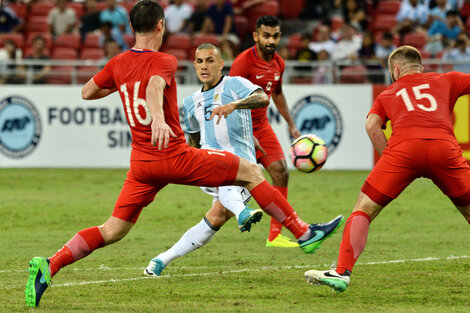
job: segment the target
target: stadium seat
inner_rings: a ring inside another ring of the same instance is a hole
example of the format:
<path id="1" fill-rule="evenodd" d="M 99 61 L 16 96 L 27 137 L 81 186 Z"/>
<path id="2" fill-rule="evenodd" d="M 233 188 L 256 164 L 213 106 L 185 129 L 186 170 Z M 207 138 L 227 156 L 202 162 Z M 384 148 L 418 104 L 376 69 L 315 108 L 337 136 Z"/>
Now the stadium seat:
<path id="1" fill-rule="evenodd" d="M 181 49 L 188 50 L 191 46 L 191 39 L 189 35 L 187 34 L 172 34 L 174 35 L 169 35 L 166 39 L 163 44 L 163 48 L 166 49 Z"/>
<path id="2" fill-rule="evenodd" d="M 374 19 L 372 23 L 372 29 L 371 27 L 372 32 L 376 33 L 377 32 L 382 32 L 389 31 L 394 27 L 397 22 L 396 17 L 395 15 L 387 14 L 377 14 Z"/>
<path id="3" fill-rule="evenodd" d="M 290 19 L 294 19 L 298 18 L 305 6 L 305 0 L 281 0 L 279 1 L 280 7 L 280 14 L 283 18 Z"/>
<path id="4" fill-rule="evenodd" d="M 301 33 L 297 33 L 289 36 L 288 40 L 287 47 L 289 51 L 289 55 L 291 56 L 295 56 L 297 52 L 301 47 L 302 49 L 302 43 L 301 41 L 302 35 Z"/>
<path id="5" fill-rule="evenodd" d="M 2 34 L 0 37 L 0 47 L 3 47 L 6 40 L 13 40 L 18 48 L 22 48 L 24 43 L 24 38 L 22 34 L 20 33 L 5 33 L 7 34 Z"/>
<path id="6" fill-rule="evenodd" d="M 202 35 L 196 36 L 193 38 L 192 47 L 195 48 L 201 44 L 205 42 L 211 42 L 209 43 L 219 44 L 219 42 L 218 37 L 214 34 L 209 34 L 205 35 Z"/>
<path id="7" fill-rule="evenodd" d="M 341 69 L 340 76 L 340 82 L 344 84 L 355 84 L 364 83 L 366 78 L 367 70 L 364 66 L 360 65 L 356 66 L 347 66 Z"/>
<path id="8" fill-rule="evenodd" d="M 188 60 L 188 54 L 187 50 L 179 49 L 163 49 L 162 52 L 170 54 L 176 57 L 178 61 Z"/>
<path id="9" fill-rule="evenodd" d="M 331 19 L 331 32 L 337 32 L 342 26 L 344 22 L 343 18 L 340 16 L 332 16 Z"/>
<path id="10" fill-rule="evenodd" d="M 80 35 L 76 34 L 64 34 L 57 36 L 57 37 L 54 42 L 54 48 L 61 47 L 67 47 L 76 49 L 80 48 L 81 42 Z"/>
<path id="11" fill-rule="evenodd" d="M 26 33 L 33 32 L 48 32 L 50 31 L 49 22 L 48 24 L 47 16 L 31 16 L 28 20 L 25 27 L 25 31 Z"/>
<path id="12" fill-rule="evenodd" d="M 81 52 L 80 59 L 85 60 L 99 60 L 103 58 L 104 56 L 104 52 L 102 48 L 84 48 Z"/>
<path id="13" fill-rule="evenodd" d="M 19 3 L 10 3 L 9 2 L 8 7 L 14 11 L 18 17 L 19 18 L 24 21 L 27 15 L 27 6 L 23 3 L 17 2 Z"/>
<path id="14" fill-rule="evenodd" d="M 383 32 L 378 32 L 374 34 L 376 44 L 381 44 L 382 42 L 382 38 Z M 393 44 L 398 47 L 399 45 L 400 47 L 400 38 L 399 34 L 394 34 L 393 37 Z"/>
<path id="15" fill-rule="evenodd" d="M 410 33 L 406 34 L 403 38 L 402 44 L 405 45 L 410 45 L 414 47 L 419 50 L 422 50 L 426 43 L 427 38 L 427 34 L 423 32 L 413 32 L 415 33 Z"/>
<path id="16" fill-rule="evenodd" d="M 25 45 L 26 48 L 32 46 L 33 40 L 38 36 L 39 36 L 43 37 L 46 41 L 46 45 L 48 49 L 50 49 L 52 45 L 52 38 L 49 32 L 28 32 L 26 36 L 26 40 Z"/>
<path id="17" fill-rule="evenodd" d="M 250 24 L 248 18 L 244 16 L 238 15 L 239 16 L 234 16 L 234 22 L 236 27 L 237 33 L 241 41 L 243 41 L 243 40 L 247 34 L 247 33 L 252 31 L 255 29 L 250 29 Z"/>
<path id="18" fill-rule="evenodd" d="M 279 3 L 277 1 L 269 0 L 260 3 L 248 9 L 244 15 L 248 18 L 249 24 L 249 29 L 255 29 L 256 21 L 259 17 L 266 15 L 278 16 L 280 11 L 279 7 Z"/>
<path id="19" fill-rule="evenodd" d="M 32 4 L 29 13 L 29 18 L 39 16 L 43 16 L 47 17 L 49 13 L 49 12 L 54 6 L 53 2 L 38 2 Z"/>
<path id="20" fill-rule="evenodd" d="M 95 66 L 84 66 L 82 67 L 78 67 L 77 70 L 77 84 L 84 84 L 88 82 L 91 77 L 96 74 L 99 70 L 99 68 Z"/>
<path id="21" fill-rule="evenodd" d="M 123 6 L 126 10 L 129 14 L 132 8 L 137 2 L 138 1 L 126 2 L 122 1 L 124 2 L 119 3 L 119 5 Z"/>
<path id="22" fill-rule="evenodd" d="M 88 33 L 85 38 L 83 45 L 84 48 L 99 48 L 100 46 L 100 36 L 97 34 L 92 33 Z"/>
<path id="23" fill-rule="evenodd" d="M 69 66 L 53 66 L 49 75 L 47 78 L 47 82 L 48 84 L 59 85 L 70 84 L 71 82 L 71 78 L 73 70 L 73 67 Z"/>
<path id="24" fill-rule="evenodd" d="M 391 14 L 396 15 L 398 12 L 400 8 L 401 2 L 400 0 L 382 0 L 384 1 L 379 1 L 376 10 L 375 10 L 377 14 Z"/>
<path id="25" fill-rule="evenodd" d="M 63 47 L 59 47 L 54 49 L 52 54 L 51 57 L 52 59 L 61 60 L 76 60 L 78 55 L 77 50 L 72 48 Z"/>
<path id="26" fill-rule="evenodd" d="M 81 20 L 80 19 L 84 13 L 84 7 L 82 3 L 72 2 L 68 4 L 67 7 L 73 9 L 75 12 L 77 20 Z"/>

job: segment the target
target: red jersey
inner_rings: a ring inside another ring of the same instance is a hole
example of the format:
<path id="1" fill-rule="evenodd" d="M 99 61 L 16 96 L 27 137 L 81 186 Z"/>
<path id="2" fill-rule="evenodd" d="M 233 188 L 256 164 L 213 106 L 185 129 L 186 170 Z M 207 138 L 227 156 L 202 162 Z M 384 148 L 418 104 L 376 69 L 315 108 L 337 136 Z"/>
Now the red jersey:
<path id="1" fill-rule="evenodd" d="M 117 87 L 123 104 L 125 114 L 132 133 L 132 147 L 131 160 L 152 160 L 165 159 L 183 152 L 188 148 L 184 135 L 180 125 L 177 103 L 177 89 L 174 77 L 178 62 L 174 56 L 159 52 L 154 52 L 150 50 L 131 49 L 112 58 L 101 71 L 93 77 L 95 83 L 102 89 L 111 89 Z M 170 137 L 170 142 L 166 149 L 159 150 L 151 144 L 151 125 L 152 119 L 146 101 L 146 89 L 150 78 L 155 75 L 162 77 L 165 81 L 163 110 L 165 121 L 173 131 L 177 137 L 175 138 Z"/>
<path id="2" fill-rule="evenodd" d="M 240 76 L 263 88 L 264 92 L 270 97 L 273 90 L 277 88 L 282 82 L 282 77 L 285 67 L 285 61 L 275 52 L 273 56 L 269 62 L 262 59 L 258 54 L 254 45 L 253 47 L 244 51 L 236 57 L 232 65 L 229 75 L 232 76 Z M 259 120 L 267 119 L 267 105 L 266 107 L 251 110 L 252 118 L 254 123 Z"/>
<path id="3" fill-rule="evenodd" d="M 452 122 L 452 113 L 456 100 L 461 96 L 470 93 L 470 75 L 457 72 L 450 72 L 445 74 L 429 73 L 412 74 L 403 76 L 381 93 L 374 102 L 369 114 L 374 113 L 381 117 L 385 127 L 387 120 L 391 120 L 392 128 L 392 135 L 389 141 L 390 146 L 407 139 L 450 139 L 455 141 Z"/>

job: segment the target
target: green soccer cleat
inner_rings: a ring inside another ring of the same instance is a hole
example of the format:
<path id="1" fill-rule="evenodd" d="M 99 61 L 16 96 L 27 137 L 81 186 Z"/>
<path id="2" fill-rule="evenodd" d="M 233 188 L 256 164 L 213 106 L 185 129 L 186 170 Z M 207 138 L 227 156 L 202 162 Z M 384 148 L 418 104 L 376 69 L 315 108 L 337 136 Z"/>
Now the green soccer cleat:
<path id="1" fill-rule="evenodd" d="M 160 276 L 161 273 L 165 267 L 164 262 L 157 258 L 153 258 L 149 263 L 149 264 L 144 270 L 143 274 L 147 276 Z"/>
<path id="2" fill-rule="evenodd" d="M 309 228 L 310 230 L 310 237 L 306 240 L 298 240 L 299 245 L 302 250 L 307 254 L 311 254 L 315 253 L 315 250 L 318 249 L 323 241 L 332 236 L 333 232 L 334 234 L 338 228 L 343 224 L 344 218 L 341 214 L 334 219 L 327 223 L 321 224 L 311 224 Z"/>
<path id="3" fill-rule="evenodd" d="M 39 303 L 44 292 L 51 283 L 51 275 L 49 269 L 49 260 L 45 258 L 41 257 L 34 257 L 29 263 L 29 275 L 28 280 L 26 284 L 25 291 L 25 295 L 26 305 L 29 307 L 37 307 Z"/>
<path id="4" fill-rule="evenodd" d="M 268 238 L 266 241 L 266 247 L 271 247 L 288 248 L 292 248 L 299 247 L 299 244 L 295 242 L 290 240 L 291 239 L 287 237 L 282 235 L 283 234 L 279 234 L 276 238 L 271 241 L 270 242 Z"/>
<path id="5" fill-rule="evenodd" d="M 344 275 L 338 274 L 335 270 L 321 271 L 314 270 L 310 270 L 304 273 L 306 279 L 310 284 L 321 285 L 325 285 L 331 287 L 334 292 L 340 293 L 345 291 L 348 286 L 350 282 L 350 278 L 348 275 Z"/>
<path id="6" fill-rule="evenodd" d="M 260 221 L 262 217 L 263 214 L 261 209 L 251 209 L 247 207 L 245 207 L 241 212 L 238 217 L 238 225 L 241 232 L 245 232 L 246 231 L 250 232 L 252 224 L 254 224 Z"/>

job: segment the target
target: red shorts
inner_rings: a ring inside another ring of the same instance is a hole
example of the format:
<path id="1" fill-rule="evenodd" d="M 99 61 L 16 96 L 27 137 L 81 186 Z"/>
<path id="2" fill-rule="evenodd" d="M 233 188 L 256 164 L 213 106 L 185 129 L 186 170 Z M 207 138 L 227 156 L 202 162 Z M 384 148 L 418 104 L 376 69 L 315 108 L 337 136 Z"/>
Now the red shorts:
<path id="1" fill-rule="evenodd" d="M 452 200 L 455 205 L 462 206 L 470 204 L 470 168 L 462 154 L 461 148 L 455 141 L 436 139 L 411 139 L 387 148 L 367 178 L 361 190 L 375 202 L 382 206 L 386 205 L 400 194 L 411 182 L 420 177 L 430 178 L 441 190 L 445 194 Z"/>
<path id="2" fill-rule="evenodd" d="M 233 185 L 238 171 L 239 163 L 239 158 L 233 154 L 229 152 L 218 150 L 212 150 L 189 148 L 187 152 L 163 160 L 147 161 L 132 161 L 125 181 L 119 196 L 116 202 L 112 216 L 132 223 L 136 222 L 143 208 L 150 204 L 154 199 L 157 193 L 169 183 L 209 187 L 225 185 Z"/>
<path id="3" fill-rule="evenodd" d="M 260 143 L 261 147 L 265 150 L 266 154 L 265 156 L 260 150 L 256 150 L 256 156 L 257 162 L 261 164 L 266 168 L 273 162 L 281 160 L 285 160 L 284 153 L 278 139 L 273 130 L 267 119 L 264 121 L 258 122 L 254 128 L 253 133 Z"/>

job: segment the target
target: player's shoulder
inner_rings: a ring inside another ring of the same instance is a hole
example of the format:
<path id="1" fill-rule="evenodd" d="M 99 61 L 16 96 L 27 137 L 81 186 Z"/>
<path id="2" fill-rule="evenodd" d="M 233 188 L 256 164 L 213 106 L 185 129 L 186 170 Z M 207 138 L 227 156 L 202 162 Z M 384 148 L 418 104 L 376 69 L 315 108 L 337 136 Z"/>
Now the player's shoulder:
<path id="1" fill-rule="evenodd" d="M 243 51 L 235 58 L 234 63 L 239 62 L 243 60 L 246 60 L 251 58 L 253 54 L 253 47 L 251 47 Z"/>
<path id="2" fill-rule="evenodd" d="M 285 66 L 285 62 L 283 58 L 276 52 L 275 52 L 273 56 L 273 58 L 280 66 L 284 68 Z"/>

